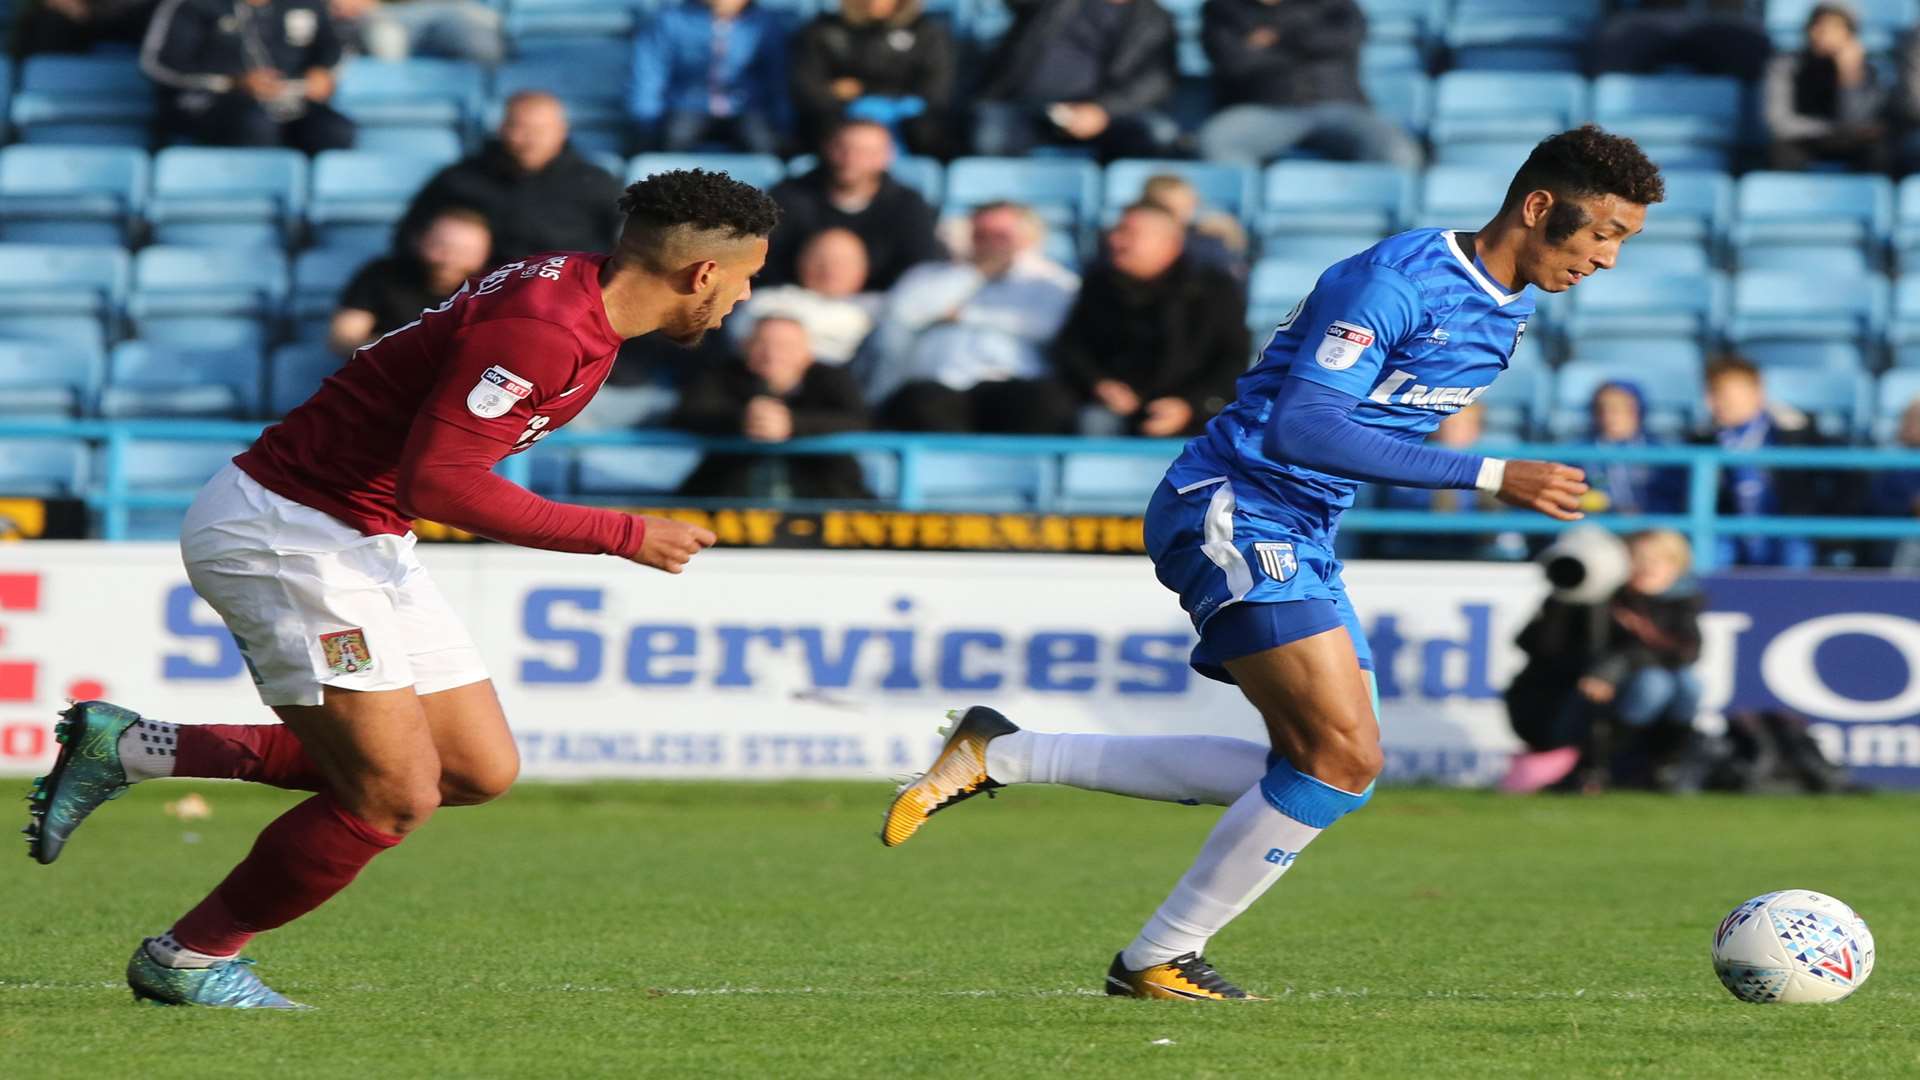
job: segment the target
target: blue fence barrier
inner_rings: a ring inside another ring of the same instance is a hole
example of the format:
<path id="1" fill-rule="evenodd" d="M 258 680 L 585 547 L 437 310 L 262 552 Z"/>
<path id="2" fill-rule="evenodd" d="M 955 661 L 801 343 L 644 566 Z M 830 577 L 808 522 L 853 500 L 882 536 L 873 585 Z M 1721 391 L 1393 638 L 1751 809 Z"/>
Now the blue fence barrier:
<path id="1" fill-rule="evenodd" d="M 1867 448 L 1769 449 L 1730 451 L 1712 447 L 1611 448 L 1568 444 L 1503 444 L 1488 448 L 1504 457 L 1586 462 L 1684 466 L 1690 478 L 1686 513 L 1666 515 L 1594 515 L 1589 519 L 1620 531 L 1667 527 L 1688 533 L 1704 569 L 1710 564 L 1717 538 L 1725 536 L 1792 536 L 1839 540 L 1899 540 L 1920 537 L 1920 518 L 1721 516 L 1715 512 L 1720 470 L 1736 465 L 1825 470 L 1920 470 L 1920 451 Z M 673 447 L 776 456 L 829 453 L 889 453 L 898 460 L 898 486 L 891 505 L 904 510 L 942 510 L 926 495 L 924 455 L 949 452 L 1047 458 L 1057 470 L 1064 455 L 1116 455 L 1170 461 L 1183 444 L 1174 439 L 951 435 L 868 432 L 811 437 L 774 445 L 737 438 L 713 439 L 665 429 L 592 432 L 559 431 L 527 453 L 508 458 L 499 469 L 507 478 L 526 485 L 531 475 L 529 456 L 568 447 Z M 133 490 L 127 479 L 127 456 L 134 440 L 249 441 L 265 426 L 257 422 L 85 421 L 0 421 L 0 438 L 52 437 L 84 439 L 102 444 L 101 474 L 85 496 L 104 540 L 126 539 L 128 511 L 139 509 L 181 509 L 192 501 L 189 492 Z M 1343 531 L 1380 533 L 1555 533 L 1567 525 L 1528 511 L 1451 514 L 1359 508 L 1342 518 Z M 1037 511 L 1057 511 L 1060 507 L 1043 503 Z"/>

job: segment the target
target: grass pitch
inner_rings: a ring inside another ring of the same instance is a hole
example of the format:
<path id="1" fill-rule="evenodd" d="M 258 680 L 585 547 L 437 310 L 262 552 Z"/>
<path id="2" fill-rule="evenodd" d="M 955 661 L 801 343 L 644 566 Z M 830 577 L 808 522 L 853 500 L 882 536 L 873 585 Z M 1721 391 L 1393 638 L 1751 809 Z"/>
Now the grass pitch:
<path id="1" fill-rule="evenodd" d="M 1227 976 L 1272 1002 L 1211 1007 L 1098 997 L 1103 969 L 1184 868 L 1218 811 L 1027 787 L 955 808 L 898 851 L 874 839 L 887 791 L 874 785 L 528 785 L 491 807 L 447 811 L 329 906 L 251 949 L 270 985 L 321 1010 L 295 1016 L 136 1007 L 118 977 L 133 945 L 200 897 L 245 850 L 257 828 L 297 796 L 234 784 L 150 783 L 99 812 L 53 868 L 9 855 L 0 882 L 0 1077 L 180 1077 L 971 1076 L 1719 1077 L 1920 1075 L 1920 799 L 1506 798 L 1480 793 L 1389 791 L 1316 844 L 1271 894 L 1217 940 L 1210 952 Z M 1738 900 L 1782 886 L 1827 890 L 1862 910 L 1880 942 L 1879 970 L 1855 998 L 1831 1007 L 1744 1006 L 1718 986 L 1707 957 L 1711 929 Z M 192 790 L 212 801 L 214 818 L 187 826 L 161 807 Z"/>

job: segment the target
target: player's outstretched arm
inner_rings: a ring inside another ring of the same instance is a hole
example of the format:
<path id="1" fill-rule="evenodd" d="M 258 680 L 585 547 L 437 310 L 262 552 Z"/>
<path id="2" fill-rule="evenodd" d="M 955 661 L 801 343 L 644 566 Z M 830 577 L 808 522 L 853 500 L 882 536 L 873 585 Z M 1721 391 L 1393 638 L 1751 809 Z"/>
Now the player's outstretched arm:
<path id="1" fill-rule="evenodd" d="M 1565 521 L 1579 518 L 1578 499 L 1587 489 L 1580 469 L 1539 461 L 1505 461 L 1396 438 L 1353 421 L 1351 414 L 1363 400 L 1306 378 L 1288 377 L 1276 394 L 1263 448 L 1271 458 L 1353 480 L 1432 489 L 1478 489 L 1492 494 L 1510 505 L 1533 509 Z"/>
<path id="2" fill-rule="evenodd" d="M 665 518 L 649 517 L 642 519 L 644 534 L 639 550 L 630 556 L 631 561 L 675 574 L 682 573 L 691 558 L 716 542 L 716 535 L 708 529 Z"/>

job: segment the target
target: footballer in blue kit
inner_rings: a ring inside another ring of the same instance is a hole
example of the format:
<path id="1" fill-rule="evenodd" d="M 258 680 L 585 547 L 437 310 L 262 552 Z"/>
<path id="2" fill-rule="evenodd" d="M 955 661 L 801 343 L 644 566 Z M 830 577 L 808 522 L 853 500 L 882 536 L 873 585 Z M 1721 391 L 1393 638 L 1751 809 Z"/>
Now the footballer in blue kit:
<path id="1" fill-rule="evenodd" d="M 895 795 L 881 839 L 891 846 L 910 838 L 931 814 L 980 792 L 1017 783 L 1056 783 L 1159 800 L 1228 806 L 1196 860 L 1137 937 L 1112 960 L 1104 987 L 1115 996 L 1208 1000 L 1247 999 L 1204 958 L 1208 940 L 1273 885 L 1317 834 L 1370 800 L 1382 762 L 1371 654 L 1343 585 L 1333 548 L 1339 521 L 1361 483 L 1487 491 L 1503 502 L 1571 521 L 1586 487 L 1580 470 L 1550 462 L 1498 459 L 1423 444 L 1442 417 L 1475 402 L 1507 367 L 1534 311 L 1533 291 L 1562 292 L 1612 265 L 1664 192 L 1658 170 L 1632 141 L 1589 125 L 1541 141 L 1515 176 L 1497 215 L 1478 230 L 1419 229 L 1391 237 L 1330 267 L 1272 334 L 1255 365 L 1238 380 L 1236 398 L 1176 458 L 1146 509 L 1145 542 L 1159 581 L 1176 594 L 1200 636 L 1191 664 L 1202 675 L 1236 684 L 1264 718 L 1268 743 L 1207 736 L 1115 736 L 1031 731 L 980 705 L 964 712 L 932 767 Z"/>

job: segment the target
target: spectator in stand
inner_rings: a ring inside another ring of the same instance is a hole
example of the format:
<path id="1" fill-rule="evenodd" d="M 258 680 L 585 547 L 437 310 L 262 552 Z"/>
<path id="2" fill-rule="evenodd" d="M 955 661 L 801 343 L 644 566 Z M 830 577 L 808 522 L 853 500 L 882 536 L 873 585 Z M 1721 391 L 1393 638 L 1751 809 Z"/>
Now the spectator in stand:
<path id="1" fill-rule="evenodd" d="M 1082 428 L 1090 434 L 1129 433 L 1157 437 L 1193 435 L 1232 399 L 1234 380 L 1247 368 L 1250 353 L 1243 290 L 1228 274 L 1183 259 L 1184 229 L 1172 215 L 1150 203 L 1137 203 L 1125 210 L 1107 238 L 1107 259 L 1089 273 L 1052 351 L 1057 370 L 1090 404 L 1082 413 Z"/>
<path id="2" fill-rule="evenodd" d="M 343 291 L 329 330 L 329 345 L 337 352 L 345 356 L 371 341 L 418 318 L 422 312 L 441 303 L 472 276 L 486 269 L 492 237 L 485 218 L 473 210 L 451 208 L 441 211 L 428 224 L 408 254 L 380 257 L 361 267 Z"/>
<path id="3" fill-rule="evenodd" d="M 21 55 L 45 53 L 87 53 L 97 44 L 137 45 L 141 42 L 160 0 L 40 0 L 21 13 L 17 41 Z"/>
<path id="4" fill-rule="evenodd" d="M 1761 3 L 1754 0 L 1640 0 L 1630 8 L 1609 16 L 1593 42 L 1590 68 L 1593 74 L 1621 72 L 1653 74 L 1678 69 L 1703 75 L 1730 76 L 1749 83 L 1761 79 L 1773 49 L 1760 16 Z"/>
<path id="5" fill-rule="evenodd" d="M 1680 513 L 1685 507 L 1687 476 L 1684 468 L 1610 462 L 1584 465 L 1590 491 L 1583 501 L 1583 509 L 1589 512 L 1609 512 L 1625 514 L 1657 514 Z M 1646 447 L 1660 444 L 1645 431 L 1646 398 L 1639 384 L 1618 379 L 1599 386 L 1590 400 L 1590 442 L 1602 447 Z"/>
<path id="6" fill-rule="evenodd" d="M 1369 108 L 1359 77 L 1360 49 L 1366 35 L 1366 17 L 1354 0 L 1207 0 L 1202 14 L 1204 46 L 1212 66 L 1216 111 L 1197 137 L 1202 155 L 1211 160 L 1258 166 L 1302 147 L 1338 160 L 1379 161 L 1418 169 L 1423 158 L 1419 147 L 1405 131 Z"/>
<path id="7" fill-rule="evenodd" d="M 141 69 L 163 90 L 163 125 L 174 133 L 213 146 L 291 146 L 309 154 L 352 146 L 355 135 L 354 123 L 328 105 L 337 85 L 334 70 L 344 55 L 341 39 L 325 0 L 165 0 L 157 9 L 140 53 Z"/>
<path id="8" fill-rule="evenodd" d="M 475 0 L 330 0 L 333 13 L 348 38 L 357 44 L 358 50 L 381 61 L 398 61 L 413 56 L 466 60 L 490 66 L 499 62 L 504 54 L 500 15 L 495 9 Z"/>
<path id="9" fill-rule="evenodd" d="M 397 228 L 396 247 L 404 251 L 432 218 L 449 206 L 476 209 L 487 219 L 493 238 L 492 265 L 548 250 L 602 251 L 617 234 L 623 220 L 616 204 L 622 189 L 620 181 L 570 148 L 566 112 L 560 101 L 548 92 L 523 91 L 508 98 L 498 136 L 476 154 L 444 168 L 417 194 Z"/>
<path id="10" fill-rule="evenodd" d="M 1184 257 L 1198 264 L 1225 271 L 1240 281 L 1245 281 L 1248 271 L 1246 260 L 1248 240 L 1244 229 L 1232 215 L 1214 211 L 1203 211 L 1199 193 L 1189 181 L 1176 174 L 1160 174 L 1149 178 L 1143 188 L 1141 200 L 1163 208 L 1182 225 L 1186 232 Z"/>
<path id="11" fill-rule="evenodd" d="M 1805 26 L 1806 46 L 1801 52 L 1776 56 L 1769 64 L 1764 85 L 1764 112 L 1769 141 L 1769 167 L 1781 170 L 1802 170 L 1817 161 L 1837 162 L 1861 171 L 1883 171 L 1889 161 L 1885 125 L 1889 95 L 1871 64 L 1858 34 L 1858 16 L 1848 4 L 1828 2 L 1814 5 Z"/>
<path id="12" fill-rule="evenodd" d="M 1875 473 L 1870 504 L 1874 512 L 1886 516 L 1910 518 L 1920 516 L 1920 470 L 1883 470 Z M 1904 411 L 1895 441 L 1896 448 L 1908 451 L 1920 450 L 1920 398 L 1916 398 Z M 1894 568 L 1908 571 L 1920 571 L 1920 538 L 1899 541 L 1893 548 L 1889 560 Z"/>
<path id="13" fill-rule="evenodd" d="M 883 123 L 915 153 L 943 157 L 952 155 L 947 133 L 955 71 L 955 47 L 944 24 L 924 14 L 920 0 L 841 0 L 838 12 L 820 14 L 796 35 L 791 90 L 800 112 L 802 136 L 813 145 L 845 119 L 858 118 Z"/>
<path id="14" fill-rule="evenodd" d="M 796 280 L 798 251 L 814 234 L 830 228 L 844 228 L 856 234 L 866 246 L 869 263 L 868 286 L 877 291 L 888 290 L 911 265 L 947 257 L 936 235 L 937 215 L 920 194 L 887 175 L 894 158 L 894 142 L 885 125 L 854 119 L 841 125 L 824 145 L 821 164 L 803 176 L 784 181 L 770 192 L 782 211 L 782 225 L 774 233 L 764 274 L 770 285 Z"/>
<path id="15" fill-rule="evenodd" d="M 975 153 L 992 156 L 1023 156 L 1035 145 L 1049 143 L 1092 147 L 1104 158 L 1165 156 L 1180 137 L 1177 124 L 1162 111 L 1171 100 L 1176 84 L 1175 31 L 1171 16 L 1153 0 L 1015 0 L 1013 24 L 988 60 L 975 114 Z"/>
<path id="16" fill-rule="evenodd" d="M 748 153 L 779 154 L 791 123 L 786 87 L 789 32 L 786 17 L 746 0 L 683 0 L 648 19 L 635 38 L 628 112 L 642 132 L 642 144 L 670 152 L 686 152 L 716 141 Z"/>
<path id="17" fill-rule="evenodd" d="M 814 359 L 821 364 L 843 365 L 849 362 L 873 329 L 879 296 L 863 292 L 868 274 L 866 247 L 857 235 L 842 227 L 818 232 L 801 250 L 798 261 L 798 283 L 761 288 L 728 319 L 727 329 L 739 342 L 749 341 L 758 321 L 769 317 L 793 320 L 806 329 Z"/>
<path id="18" fill-rule="evenodd" d="M 1080 284 L 1078 276 L 1040 253 L 1046 226 L 1030 208 L 1002 201 L 977 207 L 971 215 L 971 243 L 965 259 L 923 264 L 908 272 L 888 295 L 873 347 L 875 365 L 867 386 L 868 400 L 881 402 L 881 423 L 890 430 L 1062 434 L 1071 432 L 1080 403 L 1075 394 L 1053 376 L 1045 351 L 1064 322 Z"/>
<path id="19" fill-rule="evenodd" d="M 815 364 L 804 327 L 791 319 L 768 317 L 757 323 L 744 355 L 701 370 L 684 392 L 673 425 L 708 435 L 739 436 L 766 443 L 781 443 L 793 438 L 867 428 L 867 412 L 855 381 L 843 367 Z M 728 497 L 779 496 L 825 499 L 870 499 L 857 461 L 849 455 L 763 457 L 734 454 L 710 454 L 700 464 L 680 488 L 683 495 Z"/>
<path id="20" fill-rule="evenodd" d="M 1712 428 L 1695 436 L 1691 442 L 1733 450 L 1827 445 L 1804 413 L 1768 400 L 1760 370 L 1743 358 L 1729 356 L 1708 364 L 1705 387 Z M 1842 512 L 1847 503 L 1834 476 L 1803 470 L 1772 470 L 1750 465 L 1733 465 L 1722 468 L 1716 509 L 1725 516 L 1814 515 Z M 1723 537 L 1715 561 L 1720 566 L 1777 566 L 1806 569 L 1816 563 L 1815 543 L 1803 537 Z"/>
<path id="21" fill-rule="evenodd" d="M 1702 685 L 1691 668 L 1699 659 L 1702 641 L 1698 619 L 1705 601 L 1698 585 L 1690 576 L 1692 556 L 1687 540 L 1677 532 L 1656 529 L 1629 538 L 1630 577 L 1607 605 L 1611 623 L 1602 654 L 1576 685 L 1577 693 L 1597 706 L 1610 706 L 1615 716 L 1630 729 L 1644 729 L 1657 723 L 1689 729 L 1702 701 Z"/>

